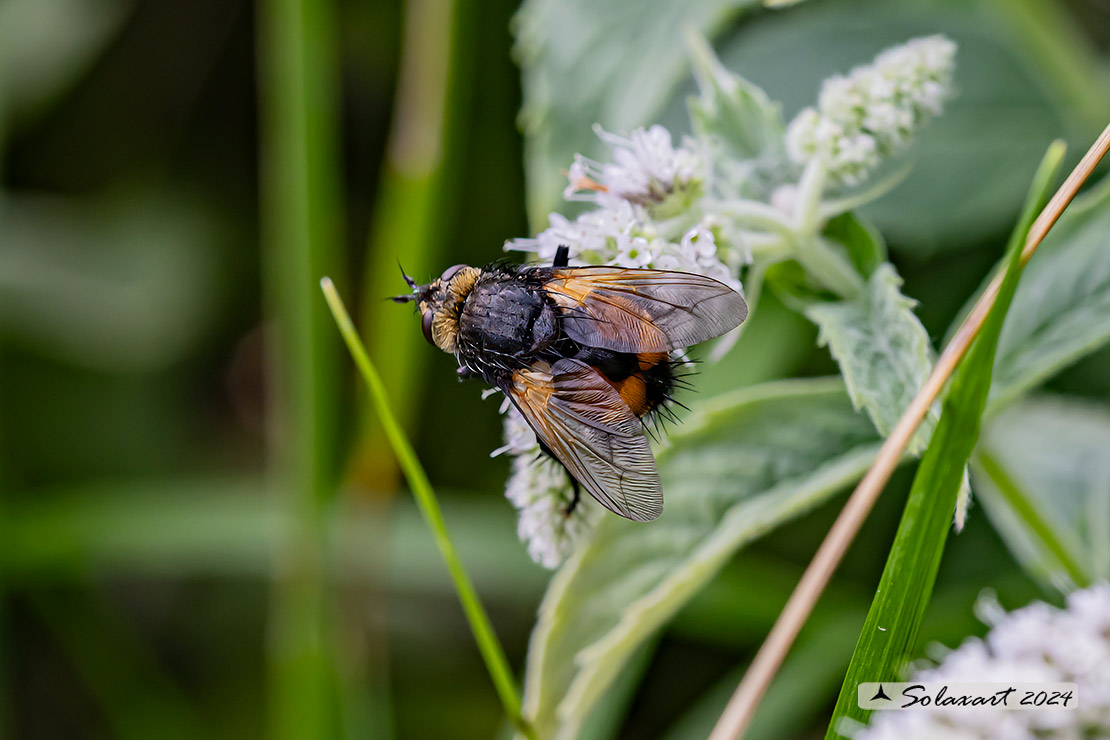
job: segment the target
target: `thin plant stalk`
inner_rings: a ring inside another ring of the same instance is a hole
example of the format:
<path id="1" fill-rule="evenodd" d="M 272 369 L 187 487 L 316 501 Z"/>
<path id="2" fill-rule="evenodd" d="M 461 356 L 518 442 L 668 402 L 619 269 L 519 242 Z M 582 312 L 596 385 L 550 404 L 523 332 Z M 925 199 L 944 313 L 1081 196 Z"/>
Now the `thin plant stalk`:
<path id="1" fill-rule="evenodd" d="M 321 280 L 321 288 L 344 340 L 369 390 L 371 403 L 383 428 L 448 569 L 468 622 L 507 716 L 525 737 L 534 738 L 534 732 L 521 715 L 521 702 L 510 667 L 485 610 L 448 534 L 442 513 L 429 480 L 390 406 L 386 389 L 377 370 L 369 358 L 345 307 L 331 280 L 326 277 Z"/>
<path id="2" fill-rule="evenodd" d="M 743 736 L 761 700 L 814 606 L 902 457 L 909 442 L 940 392 L 978 334 L 993 306 L 1003 277 L 1001 272 L 990 284 L 942 353 L 928 378 L 881 447 L 875 462 L 854 490 L 798 584 L 710 735 L 710 740 L 737 740 Z M 1107 126 L 1042 211 L 1032 226 L 1021 256 L 1022 265 L 1027 263 L 1057 220 L 1110 148 L 1110 126 Z"/>

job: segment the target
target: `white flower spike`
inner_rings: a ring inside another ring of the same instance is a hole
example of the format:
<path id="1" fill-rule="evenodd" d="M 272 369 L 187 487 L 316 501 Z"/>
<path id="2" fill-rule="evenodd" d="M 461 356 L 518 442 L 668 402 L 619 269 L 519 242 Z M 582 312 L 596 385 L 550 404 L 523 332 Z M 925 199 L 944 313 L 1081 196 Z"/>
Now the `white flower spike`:
<path id="1" fill-rule="evenodd" d="M 788 126 L 786 143 L 789 154 L 796 163 L 803 164 L 814 158 L 822 159 L 832 182 L 851 186 L 863 182 L 885 156 L 895 153 L 908 145 L 915 131 L 931 118 L 939 114 L 951 92 L 956 44 L 944 36 L 936 35 L 915 39 L 882 52 L 871 65 L 857 67 L 847 76 L 837 76 L 824 81 L 817 107 L 803 109 Z"/>

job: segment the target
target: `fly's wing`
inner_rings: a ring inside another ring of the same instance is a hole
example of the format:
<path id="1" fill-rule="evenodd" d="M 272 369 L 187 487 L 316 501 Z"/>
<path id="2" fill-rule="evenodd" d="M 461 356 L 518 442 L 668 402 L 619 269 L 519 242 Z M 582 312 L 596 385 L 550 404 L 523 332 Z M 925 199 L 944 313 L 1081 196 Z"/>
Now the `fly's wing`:
<path id="1" fill-rule="evenodd" d="M 548 372 L 537 368 L 515 371 L 505 390 L 541 441 L 590 495 L 611 511 L 632 520 L 649 521 L 659 517 L 663 504 L 660 481 L 654 458 L 640 421 L 611 385 L 593 368 L 578 360 L 568 358 L 557 361 Z"/>
<path id="2" fill-rule="evenodd" d="M 551 277 L 542 287 L 562 309 L 561 324 L 567 335 L 581 344 L 627 353 L 660 352 L 691 346 L 723 334 L 739 325 L 747 317 L 748 307 L 740 294 L 721 282 L 699 274 L 658 270 L 611 267 L 550 268 Z"/>

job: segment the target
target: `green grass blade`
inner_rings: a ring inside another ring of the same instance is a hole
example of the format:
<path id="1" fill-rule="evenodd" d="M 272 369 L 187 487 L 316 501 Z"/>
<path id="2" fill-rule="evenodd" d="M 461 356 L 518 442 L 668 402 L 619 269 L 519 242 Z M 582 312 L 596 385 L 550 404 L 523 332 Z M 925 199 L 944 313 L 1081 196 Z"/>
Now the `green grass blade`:
<path id="1" fill-rule="evenodd" d="M 448 534 L 443 516 L 431 485 L 413 449 L 391 409 L 386 389 L 377 370 L 371 361 L 331 280 L 325 277 L 320 284 L 338 327 L 357 366 L 369 389 L 371 402 L 390 443 L 451 575 L 456 591 L 482 656 L 506 713 L 517 728 L 528 737 L 534 736 L 521 714 L 521 704 L 512 672 L 487 615 Z"/>
<path id="2" fill-rule="evenodd" d="M 275 320 L 277 335 L 271 359 L 276 372 L 271 407 L 276 442 L 270 452 L 271 480 L 289 525 L 277 544 L 268 641 L 269 736 L 278 740 L 322 740 L 336 737 L 340 724 L 336 682 L 344 675 L 337 667 L 327 570 L 328 554 L 327 510 L 338 489 L 338 347 L 327 312 L 314 293 L 317 277 L 334 269 L 340 260 L 340 179 L 338 148 L 337 94 L 339 66 L 335 3 L 327 0 L 263 0 L 258 6 L 259 43 L 260 193 L 264 292 L 269 316 Z"/>
<path id="3" fill-rule="evenodd" d="M 870 713 L 857 706 L 857 687 L 860 682 L 898 680 L 916 643 L 922 618 L 927 608 L 951 522 L 964 469 L 978 438 L 980 421 L 990 388 L 995 351 L 1002 325 L 1021 273 L 1021 253 L 1030 227 L 1047 198 L 1064 153 L 1064 145 L 1059 141 L 1050 146 L 1035 175 L 1022 215 L 1007 247 L 1007 270 L 995 303 L 979 335 L 956 372 L 942 406 L 942 415 L 916 474 L 886 565 L 850 664 L 826 736 L 836 738 L 845 719 L 865 722 Z"/>

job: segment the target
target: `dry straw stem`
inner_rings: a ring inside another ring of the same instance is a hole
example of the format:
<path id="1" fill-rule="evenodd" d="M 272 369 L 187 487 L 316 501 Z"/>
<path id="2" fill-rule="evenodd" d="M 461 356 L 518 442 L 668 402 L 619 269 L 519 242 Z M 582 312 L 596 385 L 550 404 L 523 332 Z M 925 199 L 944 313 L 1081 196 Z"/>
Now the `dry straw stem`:
<path id="1" fill-rule="evenodd" d="M 803 625 L 901 458 L 907 445 L 934 401 L 978 334 L 996 299 L 1003 276 L 1001 272 L 990 284 L 941 355 L 930 375 L 881 447 L 873 465 L 857 486 L 808 567 L 710 735 L 710 740 L 739 740 L 747 728 L 761 700 Z M 1108 125 L 1039 215 L 1031 228 L 1021 256 L 1022 265 L 1028 262 L 1046 235 L 1110 148 L 1110 127 Z"/>

